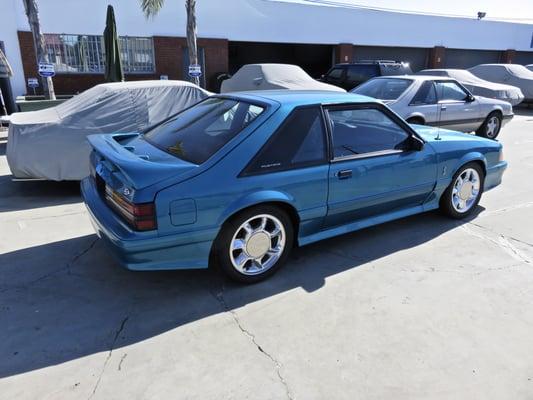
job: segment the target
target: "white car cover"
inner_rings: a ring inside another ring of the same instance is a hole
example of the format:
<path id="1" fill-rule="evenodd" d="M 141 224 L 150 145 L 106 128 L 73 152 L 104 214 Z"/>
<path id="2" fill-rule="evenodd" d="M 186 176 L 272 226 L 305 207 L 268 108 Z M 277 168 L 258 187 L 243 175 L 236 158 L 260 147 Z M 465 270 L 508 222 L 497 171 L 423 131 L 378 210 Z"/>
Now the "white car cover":
<path id="1" fill-rule="evenodd" d="M 345 90 L 336 86 L 316 81 L 312 78 L 299 66 L 287 64 L 249 64 L 242 67 L 229 79 L 222 82 L 221 93 L 257 90 L 274 90 L 278 89 L 299 90 L 323 90 L 330 91 L 345 92 Z"/>
<path id="2" fill-rule="evenodd" d="M 521 65 L 515 64 L 482 64 L 469 69 L 473 74 L 483 79 L 493 82 L 502 83 L 515 86 L 521 89 L 526 101 L 533 101 L 533 72 Z"/>
<path id="3" fill-rule="evenodd" d="M 23 179 L 72 180 L 80 180 L 89 175 L 89 157 L 91 149 L 86 139 L 88 135 L 102 133 L 131 132 L 139 132 L 192 105 L 212 94 L 191 83 L 182 81 L 158 80 L 100 84 L 55 107 L 33 112 L 15 113 L 11 115 L 8 134 L 7 153 L 8 164 L 14 177 Z"/>
<path id="4" fill-rule="evenodd" d="M 417 72 L 416 75 L 423 75 L 444 76 L 452 78 L 456 80 L 466 87 L 472 94 L 485 97 L 507 101 L 513 105 L 516 105 L 523 101 L 524 96 L 521 90 L 514 86 L 498 83 L 491 82 L 480 78 L 476 76 L 467 70 L 461 69 L 428 69 Z"/>

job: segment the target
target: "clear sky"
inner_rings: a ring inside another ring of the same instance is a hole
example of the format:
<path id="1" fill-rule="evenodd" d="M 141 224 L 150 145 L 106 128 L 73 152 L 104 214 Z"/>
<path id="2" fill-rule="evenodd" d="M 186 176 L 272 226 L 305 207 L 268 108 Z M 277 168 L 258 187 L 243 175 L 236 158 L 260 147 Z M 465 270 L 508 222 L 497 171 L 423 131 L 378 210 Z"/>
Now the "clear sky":
<path id="1" fill-rule="evenodd" d="M 483 11 L 487 13 L 487 18 L 496 19 L 517 19 L 517 22 L 526 22 L 533 23 L 533 0 L 426 0 L 317 0 L 310 0 L 315 1 L 351 3 L 357 5 L 398 10 L 458 15 L 471 16 L 476 16 L 478 11 Z"/>

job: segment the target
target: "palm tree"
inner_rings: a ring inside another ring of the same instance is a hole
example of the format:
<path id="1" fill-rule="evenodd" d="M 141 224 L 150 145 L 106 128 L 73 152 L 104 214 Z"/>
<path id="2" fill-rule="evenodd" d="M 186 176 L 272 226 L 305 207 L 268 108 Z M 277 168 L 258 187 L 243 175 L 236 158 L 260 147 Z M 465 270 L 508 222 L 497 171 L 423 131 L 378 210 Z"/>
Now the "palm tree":
<path id="1" fill-rule="evenodd" d="M 198 64 L 197 39 L 197 34 L 195 10 L 196 0 L 185 0 L 185 4 L 187 13 L 187 41 L 189 57 L 189 64 Z M 155 16 L 160 11 L 164 4 L 165 0 L 141 0 L 141 7 L 144 13 L 147 18 Z M 192 77 L 192 82 L 199 86 L 199 77 Z"/>
<path id="2" fill-rule="evenodd" d="M 23 0 L 25 10 L 33 37 L 33 40 L 36 53 L 37 63 L 43 62 L 48 63 L 49 59 L 45 43 L 44 37 L 41 31 L 37 2 L 36 0 Z M 55 100 L 55 95 L 53 83 L 51 76 L 41 79 L 44 93 L 46 98 L 50 100 Z"/>

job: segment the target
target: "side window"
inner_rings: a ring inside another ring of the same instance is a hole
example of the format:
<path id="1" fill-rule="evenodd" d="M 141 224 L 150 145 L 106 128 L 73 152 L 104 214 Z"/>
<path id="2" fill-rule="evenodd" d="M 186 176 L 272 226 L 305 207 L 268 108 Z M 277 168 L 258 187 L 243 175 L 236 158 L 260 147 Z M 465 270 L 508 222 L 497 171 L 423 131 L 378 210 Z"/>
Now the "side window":
<path id="1" fill-rule="evenodd" d="M 448 81 L 444 81 L 442 82 L 436 82 L 436 87 L 439 100 L 450 101 L 463 101 L 467 98 L 467 93 L 458 85 L 454 82 Z"/>
<path id="2" fill-rule="evenodd" d="M 321 111 L 319 107 L 303 108 L 294 110 L 287 118 L 281 126 L 271 137 L 248 166 L 244 172 L 248 174 L 272 172 L 315 165 L 325 162 L 326 158 L 326 143 Z"/>
<path id="3" fill-rule="evenodd" d="M 341 68 L 334 68 L 327 74 L 328 78 L 335 79 L 341 79 L 343 71 L 343 69 Z"/>
<path id="4" fill-rule="evenodd" d="M 333 154 L 334 158 L 340 158 L 351 156 L 390 150 L 403 150 L 409 138 L 409 134 L 401 127 L 384 113 L 378 109 L 364 108 L 357 108 L 355 109 L 332 109 L 328 110 L 329 119 L 331 124 L 333 148 Z"/>
<path id="5" fill-rule="evenodd" d="M 429 105 L 437 103 L 437 97 L 434 83 L 431 81 L 425 81 L 421 86 L 418 91 L 413 98 L 410 105 Z"/>
<path id="6" fill-rule="evenodd" d="M 368 80 L 374 77 L 379 76 L 378 65 L 353 65 L 347 68 L 347 73 L 346 80 L 350 82 L 363 82 Z"/>

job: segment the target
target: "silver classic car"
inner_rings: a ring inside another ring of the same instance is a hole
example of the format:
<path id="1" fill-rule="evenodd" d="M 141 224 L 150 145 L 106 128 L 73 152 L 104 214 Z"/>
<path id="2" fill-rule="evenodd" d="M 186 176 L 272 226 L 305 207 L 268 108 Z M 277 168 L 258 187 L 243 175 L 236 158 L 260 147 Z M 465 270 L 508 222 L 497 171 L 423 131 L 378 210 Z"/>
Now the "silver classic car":
<path id="1" fill-rule="evenodd" d="M 490 98 L 506 101 L 510 103 L 514 106 L 519 104 L 524 100 L 524 96 L 520 88 L 510 85 L 492 82 L 480 78 L 472 74 L 470 71 L 462 69 L 427 69 L 415 73 L 419 75 L 442 76 L 452 78 L 459 82 L 473 94 Z"/>
<path id="2" fill-rule="evenodd" d="M 408 122 L 414 124 L 424 124 L 467 132 L 476 132 L 477 135 L 493 139 L 497 137 L 502 126 L 514 116 L 511 104 L 507 102 L 473 95 L 462 85 L 454 79 L 436 76 L 412 75 L 407 76 L 383 77 L 375 78 L 366 82 L 351 91 L 381 100 Z"/>

